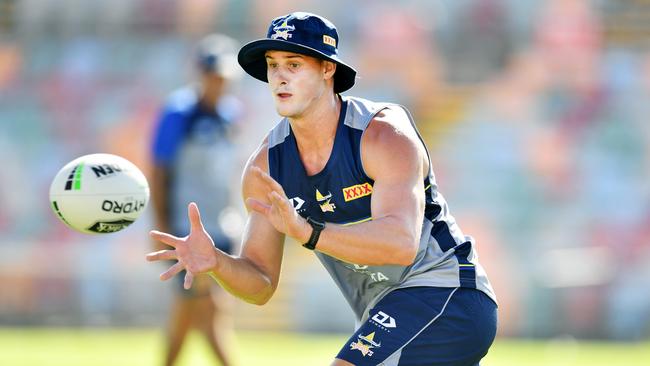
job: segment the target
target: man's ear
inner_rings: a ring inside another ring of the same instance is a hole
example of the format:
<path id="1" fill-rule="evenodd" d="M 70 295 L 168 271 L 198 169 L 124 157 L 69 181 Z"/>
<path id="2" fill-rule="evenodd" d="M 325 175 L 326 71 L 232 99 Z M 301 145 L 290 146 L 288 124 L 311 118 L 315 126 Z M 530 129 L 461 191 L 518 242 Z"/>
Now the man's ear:
<path id="1" fill-rule="evenodd" d="M 336 70 L 337 65 L 333 62 L 324 60 L 322 65 L 325 79 L 329 79 L 332 78 Z"/>

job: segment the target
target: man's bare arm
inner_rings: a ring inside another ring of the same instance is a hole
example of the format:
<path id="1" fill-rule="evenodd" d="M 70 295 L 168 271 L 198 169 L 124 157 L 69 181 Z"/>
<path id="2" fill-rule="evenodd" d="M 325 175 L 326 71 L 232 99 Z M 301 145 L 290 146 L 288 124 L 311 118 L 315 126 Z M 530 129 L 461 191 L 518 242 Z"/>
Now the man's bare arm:
<path id="1" fill-rule="evenodd" d="M 185 288 L 189 288 L 195 275 L 208 274 L 233 295 L 253 304 L 264 304 L 270 299 L 277 287 L 282 259 L 284 235 L 280 233 L 262 216 L 255 212 L 250 211 L 243 237 L 242 250 L 240 256 L 229 255 L 213 247 L 212 240 L 203 228 L 198 209 L 195 204 L 189 204 L 188 211 L 191 227 L 191 234 L 184 238 L 178 238 L 168 234 L 152 230 L 151 236 L 174 248 L 153 253 L 146 256 L 149 261 L 175 259 L 179 261 L 160 276 L 162 280 L 167 280 L 186 268 Z M 266 202 L 267 189 L 252 172 L 253 167 L 259 166 L 267 171 L 266 144 L 264 143 L 248 162 L 243 175 L 242 188 L 244 197 L 253 197 Z"/>
<path id="2" fill-rule="evenodd" d="M 418 248 L 424 211 L 424 196 L 423 183 L 427 159 L 425 151 L 404 110 L 386 110 L 373 119 L 364 134 L 361 145 L 362 153 L 362 161 L 367 175 L 374 180 L 371 202 L 372 220 L 352 226 L 330 225 L 322 232 L 317 245 L 317 250 L 342 260 L 358 264 L 373 265 L 395 264 L 400 265 L 408 265 L 413 262 Z"/>

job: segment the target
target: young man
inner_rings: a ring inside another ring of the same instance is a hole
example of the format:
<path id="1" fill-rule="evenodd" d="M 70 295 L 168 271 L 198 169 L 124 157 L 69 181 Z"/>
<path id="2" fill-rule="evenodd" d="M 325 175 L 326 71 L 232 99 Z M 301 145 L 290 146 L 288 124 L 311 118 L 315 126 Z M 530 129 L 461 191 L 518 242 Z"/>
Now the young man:
<path id="1" fill-rule="evenodd" d="M 199 202 L 208 218 L 205 227 L 217 248 L 226 253 L 231 253 L 231 244 L 218 222 L 219 214 L 230 205 L 232 178 L 237 173 L 235 169 L 235 147 L 231 137 L 238 113 L 239 103 L 234 97 L 224 94 L 228 84 L 240 70 L 236 62 L 237 43 L 231 38 L 220 34 L 211 34 L 200 41 L 195 60 L 199 80 L 196 84 L 184 87 L 172 93 L 164 107 L 158 121 L 152 146 L 153 164 L 152 194 L 156 223 L 158 227 L 175 235 L 186 235 L 190 229 L 183 210 L 190 201 Z M 184 291 L 182 280 L 177 284 L 170 311 L 166 342 L 165 366 L 174 364 L 190 329 L 196 328 L 204 335 L 218 360 L 225 366 L 232 363 L 227 344 L 232 332 L 229 311 L 229 299 L 223 290 L 207 277 L 199 279 L 191 291 Z M 161 244 L 157 242 L 158 249 L 162 249 Z"/>
<path id="2" fill-rule="evenodd" d="M 331 365 L 476 365 L 487 352 L 496 334 L 496 308 L 493 291 L 478 261 L 473 240 L 461 233 L 435 183 L 427 152 L 409 114 L 403 107 L 339 95 L 354 85 L 356 72 L 339 58 L 337 50 L 339 39 L 334 25 L 324 18 L 308 13 L 293 13 L 272 20 L 266 38 L 246 44 L 239 52 L 239 64 L 253 77 L 269 83 L 277 111 L 284 118 L 274 127 L 248 162 L 243 175 L 243 194 L 249 213 L 240 256 L 229 256 L 213 248 L 210 237 L 204 231 L 197 206 L 190 203 L 188 213 L 192 229 L 189 236 L 181 238 L 153 230 L 150 235 L 174 248 L 147 255 L 149 260 L 174 259 L 179 261 L 160 276 L 165 280 L 186 269 L 185 285 L 188 289 L 196 275 L 206 273 L 233 294 L 251 303 L 264 304 L 273 294 L 278 284 L 285 235 L 291 237 L 316 254 L 341 290 L 357 316 L 358 327 Z"/>

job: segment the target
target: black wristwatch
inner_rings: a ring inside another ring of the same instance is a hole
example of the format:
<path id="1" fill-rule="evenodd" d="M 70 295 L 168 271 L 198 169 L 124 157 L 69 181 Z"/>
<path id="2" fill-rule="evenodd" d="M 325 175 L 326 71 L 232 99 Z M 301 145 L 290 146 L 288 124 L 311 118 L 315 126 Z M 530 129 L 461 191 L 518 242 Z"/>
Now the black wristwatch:
<path id="1" fill-rule="evenodd" d="M 321 232 L 325 227 L 325 222 L 319 222 L 314 220 L 309 216 L 306 221 L 309 223 L 313 230 L 307 243 L 304 243 L 303 246 L 304 247 L 311 250 L 314 250 L 318 241 Z"/>

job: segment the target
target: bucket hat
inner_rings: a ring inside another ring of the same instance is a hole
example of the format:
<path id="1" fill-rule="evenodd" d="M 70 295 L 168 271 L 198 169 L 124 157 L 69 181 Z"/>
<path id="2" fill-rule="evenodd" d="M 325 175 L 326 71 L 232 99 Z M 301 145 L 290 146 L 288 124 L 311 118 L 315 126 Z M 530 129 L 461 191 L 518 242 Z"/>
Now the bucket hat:
<path id="1" fill-rule="evenodd" d="M 241 48 L 238 54 L 238 62 L 245 71 L 256 79 L 267 82 L 267 66 L 265 58 L 265 52 L 271 50 L 293 52 L 334 62 L 338 65 L 334 77 L 334 92 L 339 93 L 346 91 L 354 85 L 356 76 L 356 70 L 341 60 L 338 54 L 339 35 L 334 24 L 325 18 L 312 13 L 300 12 L 295 12 L 273 19 L 268 29 L 266 38 L 253 41 L 248 43 Z"/>

